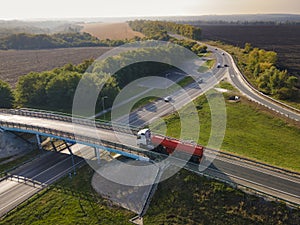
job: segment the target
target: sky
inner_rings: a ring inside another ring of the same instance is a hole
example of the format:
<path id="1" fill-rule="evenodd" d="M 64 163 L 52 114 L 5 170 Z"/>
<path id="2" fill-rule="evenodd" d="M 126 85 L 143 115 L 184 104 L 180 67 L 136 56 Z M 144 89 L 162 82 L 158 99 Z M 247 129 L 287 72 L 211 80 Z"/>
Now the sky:
<path id="1" fill-rule="evenodd" d="M 46 18 L 55 18 L 108 17 L 127 17 L 150 16 L 179 16 L 202 15 L 216 15 L 239 14 L 287 13 L 292 14 L 300 14 L 300 0 L 83 0 L 22 0 L 1 0 L 0 19 L 23 19 Z"/>

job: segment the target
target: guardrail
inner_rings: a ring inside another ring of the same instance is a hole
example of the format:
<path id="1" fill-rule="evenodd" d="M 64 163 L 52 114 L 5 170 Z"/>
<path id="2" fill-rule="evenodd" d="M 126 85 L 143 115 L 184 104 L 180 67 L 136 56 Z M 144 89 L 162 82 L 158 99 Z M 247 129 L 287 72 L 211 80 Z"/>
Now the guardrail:
<path id="1" fill-rule="evenodd" d="M 78 124 L 81 125 L 99 128 L 101 129 L 112 130 L 123 133 L 130 133 L 137 134 L 137 133 L 139 129 L 136 127 L 130 126 L 126 126 L 121 124 L 110 122 L 101 121 L 97 120 L 93 120 L 78 116 L 73 116 L 66 114 L 57 113 L 44 111 L 45 110 L 40 110 L 36 111 L 32 109 L 0 109 L 0 113 L 16 115 L 47 119 L 60 121 Z"/>
<path id="2" fill-rule="evenodd" d="M 50 136 L 58 139 L 65 140 L 69 142 L 73 142 L 85 144 L 94 147 L 105 147 L 110 148 L 131 154 L 142 156 L 146 155 L 152 157 L 157 157 L 158 153 L 153 152 L 138 148 L 131 147 L 118 143 L 116 143 L 96 138 L 83 135 L 76 135 L 73 133 L 62 131 L 56 129 L 48 128 L 43 127 L 12 122 L 0 121 L 0 126 L 7 130 L 23 132 L 32 133 L 36 134 L 37 133 L 44 136 Z"/>
<path id="3" fill-rule="evenodd" d="M 18 183 L 23 182 L 26 184 L 42 189 L 42 188 L 46 187 L 46 184 L 33 179 L 18 175 L 12 174 L 8 174 L 6 178 L 8 180 L 16 180 Z"/>

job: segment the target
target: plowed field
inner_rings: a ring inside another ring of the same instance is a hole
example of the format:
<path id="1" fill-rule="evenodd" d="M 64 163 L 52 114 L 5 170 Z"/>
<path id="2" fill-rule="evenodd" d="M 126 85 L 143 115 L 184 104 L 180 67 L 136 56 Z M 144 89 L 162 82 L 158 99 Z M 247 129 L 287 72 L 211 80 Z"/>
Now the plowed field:
<path id="1" fill-rule="evenodd" d="M 40 50 L 22 50 L 18 51 L 12 50 L 4 51 L 0 51 L 0 79 L 10 83 L 14 88 L 16 84 L 19 77 L 26 74 L 30 72 L 40 72 L 54 69 L 55 68 L 60 67 L 68 63 L 77 64 L 82 63 L 85 59 L 96 58 L 112 48 L 105 47 L 86 47 L 84 48 L 64 48 L 60 49 Z"/>

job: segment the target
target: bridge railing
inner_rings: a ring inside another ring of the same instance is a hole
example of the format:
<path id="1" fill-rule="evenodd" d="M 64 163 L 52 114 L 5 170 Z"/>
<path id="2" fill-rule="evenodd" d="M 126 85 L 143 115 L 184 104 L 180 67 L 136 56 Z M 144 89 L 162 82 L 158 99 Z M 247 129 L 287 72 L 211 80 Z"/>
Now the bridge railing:
<path id="1" fill-rule="evenodd" d="M 117 132 L 126 133 L 130 133 L 137 134 L 139 128 L 131 126 L 127 126 L 120 124 L 112 122 L 103 121 L 97 120 L 93 120 L 79 116 L 74 116 L 67 114 L 63 113 L 49 112 L 42 110 L 29 109 L 25 108 L 26 109 L 0 109 L 0 113 L 10 114 L 24 116 L 39 118 L 46 119 L 55 120 L 65 122 L 73 123 L 86 126 L 109 130 L 113 130 Z"/>
<path id="2" fill-rule="evenodd" d="M 152 152 L 147 150 L 124 145 L 120 143 L 116 143 L 105 140 L 101 140 L 98 138 L 92 137 L 85 135 L 78 135 L 70 132 L 58 130 L 56 129 L 43 127 L 34 125 L 30 125 L 19 123 L 3 121 L 0 121 L 0 126 L 7 130 L 37 134 L 54 137 L 55 138 L 71 142 L 82 143 L 90 146 L 97 147 L 97 146 L 110 148 L 121 151 L 141 156 L 157 157 L 159 153 Z"/>

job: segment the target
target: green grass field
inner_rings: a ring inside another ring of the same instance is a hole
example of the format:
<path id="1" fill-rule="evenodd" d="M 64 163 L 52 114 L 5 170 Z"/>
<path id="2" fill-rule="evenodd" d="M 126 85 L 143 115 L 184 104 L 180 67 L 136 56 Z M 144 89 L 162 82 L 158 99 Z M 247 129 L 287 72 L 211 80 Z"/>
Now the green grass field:
<path id="1" fill-rule="evenodd" d="M 209 59 L 211 60 L 207 60 L 203 65 L 199 67 L 198 72 L 203 73 L 209 70 L 210 69 L 212 69 L 216 62 L 216 60 L 214 59 Z"/>
<path id="2" fill-rule="evenodd" d="M 230 102 L 226 100 L 227 122 L 225 137 L 220 150 L 226 151 L 273 165 L 297 171 L 300 172 L 300 128 L 284 121 L 263 110 L 255 104 L 242 97 L 240 102 Z M 199 140 L 195 140 L 200 144 L 206 146 L 210 135 L 211 127 L 211 122 L 210 107 L 204 95 L 194 101 L 198 113 L 192 112 L 193 107 L 191 103 L 182 109 L 182 117 L 191 117 L 198 116 L 200 121 L 200 136 Z M 199 125 L 192 122 L 189 124 L 190 130 L 186 132 L 183 137 L 180 137 L 181 126 L 178 114 L 175 113 L 164 118 L 167 125 L 167 135 L 173 137 L 187 139 L 194 129 Z M 225 83 L 221 86 L 233 90 L 232 93 L 224 93 L 225 100 L 230 95 L 237 94 L 231 86 Z M 164 125 L 158 124 L 153 124 L 152 127 L 157 132 L 163 132 Z"/>
<path id="3" fill-rule="evenodd" d="M 298 224 L 300 221 L 300 210 L 291 210 L 283 204 L 268 202 L 252 195 L 246 194 L 239 190 L 234 189 L 228 185 L 201 177 L 184 170 L 181 171 L 167 180 L 159 184 L 158 188 L 144 219 L 144 225 L 169 224 L 188 224 L 192 225 L 205 224 L 229 224 L 233 225 L 267 224 Z"/>

